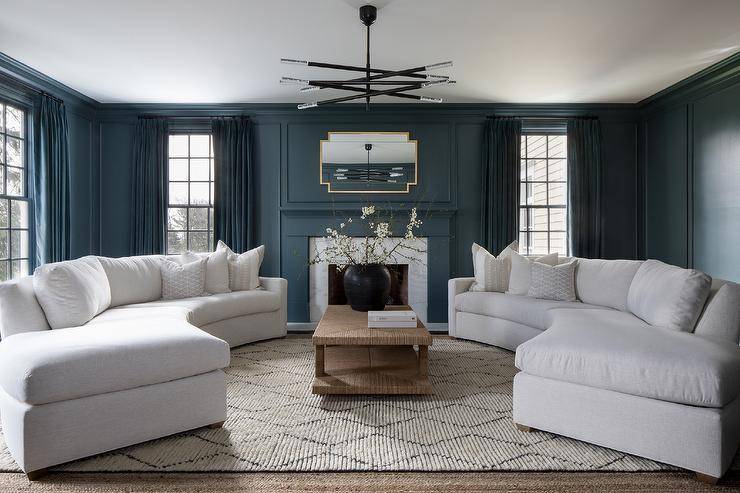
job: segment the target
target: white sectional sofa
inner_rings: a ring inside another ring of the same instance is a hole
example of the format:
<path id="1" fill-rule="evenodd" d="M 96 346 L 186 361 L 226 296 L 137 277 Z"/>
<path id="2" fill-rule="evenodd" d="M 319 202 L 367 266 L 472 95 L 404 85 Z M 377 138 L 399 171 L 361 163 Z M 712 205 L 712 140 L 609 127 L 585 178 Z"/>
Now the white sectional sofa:
<path id="1" fill-rule="evenodd" d="M 575 275 L 578 302 L 551 301 L 497 292 L 468 292 L 474 277 L 449 280 L 449 335 L 474 340 L 516 351 L 515 362 L 519 371 L 514 380 L 513 420 L 521 430 L 539 429 L 597 444 L 695 471 L 700 479 L 714 483 L 729 468 L 740 443 L 740 285 L 716 279 L 709 289 L 709 276 L 653 261 L 602 260 L 578 259 Z"/>
<path id="2" fill-rule="evenodd" d="M 96 257 L 105 272 L 100 290 L 110 289 L 110 307 L 83 325 L 52 329 L 37 298 L 32 276 L 0 284 L 0 413 L 6 444 L 20 467 L 32 478 L 51 466 L 148 440 L 204 426 L 220 426 L 226 420 L 226 387 L 223 369 L 229 365 L 229 347 L 286 335 L 287 280 L 261 277 L 259 289 L 172 300 L 160 300 L 162 289 L 160 266 L 162 255 L 115 259 Z M 71 290 L 69 299 L 87 295 Z"/>

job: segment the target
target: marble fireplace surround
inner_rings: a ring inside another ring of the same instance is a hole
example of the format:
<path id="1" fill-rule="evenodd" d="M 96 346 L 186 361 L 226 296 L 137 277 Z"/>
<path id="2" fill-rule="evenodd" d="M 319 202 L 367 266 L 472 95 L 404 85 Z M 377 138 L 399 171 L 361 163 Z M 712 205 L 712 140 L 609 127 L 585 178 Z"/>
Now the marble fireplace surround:
<path id="1" fill-rule="evenodd" d="M 391 264 L 408 265 L 408 296 L 409 304 L 423 322 L 427 323 L 428 294 L 427 265 L 428 240 L 424 237 L 415 239 L 412 247 L 422 251 L 418 252 L 405 249 L 402 255 L 394 253 L 387 263 Z M 309 266 L 309 288 L 310 320 L 314 323 L 318 322 L 326 309 L 328 301 L 328 263 L 320 263 Z M 309 237 L 309 258 L 315 258 L 316 254 L 326 248 L 327 240 L 322 237 Z M 386 249 L 393 249 L 403 238 L 392 237 L 384 239 L 383 244 Z M 362 238 L 358 237 L 351 240 L 358 243 L 363 242 Z"/>

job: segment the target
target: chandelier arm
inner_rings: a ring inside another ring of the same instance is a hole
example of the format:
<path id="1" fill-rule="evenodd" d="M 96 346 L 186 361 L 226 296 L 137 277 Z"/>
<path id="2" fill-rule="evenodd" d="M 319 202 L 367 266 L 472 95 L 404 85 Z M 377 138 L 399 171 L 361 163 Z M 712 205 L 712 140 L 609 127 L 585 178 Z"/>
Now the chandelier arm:
<path id="1" fill-rule="evenodd" d="M 340 70 L 362 72 L 367 72 L 367 67 L 361 67 L 327 63 L 321 62 L 316 62 L 308 61 L 307 66 L 311 67 L 326 68 Z M 370 73 L 382 75 L 390 73 L 393 71 L 381 69 L 376 69 L 370 68 Z M 417 78 L 427 78 L 427 76 L 423 74 L 417 74 L 411 73 L 406 75 L 410 77 Z"/>
<path id="2" fill-rule="evenodd" d="M 315 86 L 321 88 L 326 88 L 342 90 L 354 92 L 367 92 L 362 88 L 348 87 L 344 87 L 334 84 L 325 84 L 320 84 Z M 397 93 L 387 94 L 389 96 L 399 98 L 407 99 L 420 100 L 421 96 L 413 94 Z M 408 89 L 413 90 L 418 89 L 418 87 Z"/>
<path id="3" fill-rule="evenodd" d="M 359 94 L 355 95 L 347 96 L 321 101 L 316 102 L 317 106 L 328 104 L 354 100 L 358 99 L 362 99 L 368 97 L 373 97 L 383 95 L 390 95 L 399 93 L 405 91 L 417 89 L 412 87 L 403 87 L 401 88 L 396 88 L 384 90 L 377 91 L 363 92 L 363 94 Z"/>
<path id="4" fill-rule="evenodd" d="M 373 81 L 367 82 L 365 79 L 357 81 L 351 80 L 352 81 L 338 80 L 309 80 L 307 84 L 312 85 L 364 85 L 368 83 L 371 85 L 409 85 L 420 86 L 428 81 L 405 80 L 389 81 Z"/>

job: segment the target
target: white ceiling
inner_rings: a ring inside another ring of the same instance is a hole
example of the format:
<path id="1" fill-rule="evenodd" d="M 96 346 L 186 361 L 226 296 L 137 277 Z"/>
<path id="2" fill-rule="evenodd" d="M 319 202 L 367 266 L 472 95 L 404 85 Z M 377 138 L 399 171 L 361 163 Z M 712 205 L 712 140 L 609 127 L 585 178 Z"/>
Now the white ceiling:
<path id="1" fill-rule="evenodd" d="M 357 8 L 363 0 L 0 0 L 0 51 L 101 102 L 161 102 L 186 103 L 257 102 L 298 102 L 337 95 L 330 92 L 298 94 L 295 87 L 278 85 L 280 75 L 323 78 L 348 74 L 326 74 L 323 70 L 279 64 L 281 57 L 359 65 L 364 62 L 364 26 L 359 22 Z M 573 102 L 636 102 L 740 50 L 740 0 L 381 0 L 378 20 L 372 29 L 373 65 L 393 70 L 453 59 L 456 65 L 447 72 L 459 81 L 456 86 L 429 88 L 423 94 L 443 97 L 446 102 L 481 102 L 548 103 Z"/>

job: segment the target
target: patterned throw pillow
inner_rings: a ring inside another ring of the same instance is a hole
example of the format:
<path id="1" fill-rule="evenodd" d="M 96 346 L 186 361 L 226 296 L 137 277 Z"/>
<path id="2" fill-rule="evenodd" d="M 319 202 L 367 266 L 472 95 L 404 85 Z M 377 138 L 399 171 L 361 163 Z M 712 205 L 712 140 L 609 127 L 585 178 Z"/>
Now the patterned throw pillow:
<path id="1" fill-rule="evenodd" d="M 516 253 L 511 253 L 511 269 L 507 294 L 527 295 L 531 282 L 531 277 L 532 263 L 537 262 L 553 266 L 558 264 L 559 260 L 558 252 L 555 252 L 535 259 L 531 259 Z"/>
<path id="2" fill-rule="evenodd" d="M 514 241 L 501 252 L 497 258 L 480 245 L 473 243 L 472 248 L 472 253 L 475 281 L 470 287 L 469 291 L 488 292 L 505 292 L 509 284 L 509 276 L 511 267 L 510 256 L 518 250 L 518 241 Z"/>
<path id="3" fill-rule="evenodd" d="M 192 262 L 182 265 L 168 259 L 163 259 L 161 266 L 162 282 L 162 299 L 167 300 L 195 297 L 201 296 L 205 294 L 205 282 L 207 258 L 203 258 Z"/>
<path id="4" fill-rule="evenodd" d="M 223 241 L 219 240 L 216 251 L 221 251 L 225 250 L 227 254 L 229 274 L 229 286 L 232 291 L 242 291 L 260 288 L 259 277 L 259 271 L 264 255 L 264 244 L 258 247 L 241 254 L 234 253 Z"/>
<path id="5" fill-rule="evenodd" d="M 531 281 L 527 296 L 535 298 L 560 301 L 576 301 L 575 286 L 575 275 L 576 259 L 564 264 L 552 266 L 537 262 L 532 262 L 531 275 Z"/>
<path id="6" fill-rule="evenodd" d="M 207 254 L 198 254 L 188 251 L 184 252 L 176 261 L 181 265 L 183 265 L 203 258 L 207 258 L 205 283 L 205 291 L 211 294 L 225 293 L 230 292 L 229 283 L 229 277 L 227 253 L 225 250 L 220 250 Z"/>

